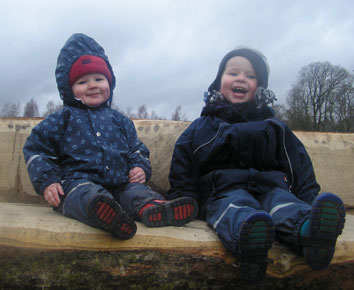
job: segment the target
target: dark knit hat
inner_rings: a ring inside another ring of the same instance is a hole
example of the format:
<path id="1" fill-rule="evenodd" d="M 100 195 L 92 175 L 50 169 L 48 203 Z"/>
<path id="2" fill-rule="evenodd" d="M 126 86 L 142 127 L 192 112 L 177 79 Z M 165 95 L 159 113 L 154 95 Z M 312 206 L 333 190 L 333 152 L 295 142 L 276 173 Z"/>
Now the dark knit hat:
<path id="1" fill-rule="evenodd" d="M 107 79 L 111 87 L 112 85 L 112 75 L 105 61 L 105 60 L 100 57 L 92 55 L 83 55 L 75 61 L 71 68 L 69 75 L 69 83 L 71 87 L 75 82 L 78 79 L 82 76 L 88 74 L 92 73 L 96 73 L 103 74 Z"/>
<path id="2" fill-rule="evenodd" d="M 225 69 L 226 64 L 229 59 L 236 56 L 241 56 L 247 58 L 251 63 L 256 73 L 258 82 L 258 86 L 266 89 L 268 87 L 269 67 L 266 57 L 259 51 L 255 49 L 249 47 L 243 46 L 239 46 L 225 55 L 220 64 L 216 78 L 210 86 L 209 85 L 208 91 L 211 92 L 214 90 L 219 90 L 220 88 L 221 77 Z"/>

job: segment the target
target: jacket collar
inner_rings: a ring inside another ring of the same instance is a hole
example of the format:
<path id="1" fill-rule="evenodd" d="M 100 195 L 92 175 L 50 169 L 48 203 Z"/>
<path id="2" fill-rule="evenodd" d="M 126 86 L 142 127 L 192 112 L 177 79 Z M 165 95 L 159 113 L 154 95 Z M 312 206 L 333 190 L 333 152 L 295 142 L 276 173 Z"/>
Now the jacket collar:
<path id="1" fill-rule="evenodd" d="M 243 103 L 231 104 L 223 100 L 207 104 L 202 110 L 201 116 L 213 116 L 218 117 L 230 123 L 253 121 L 263 120 L 269 118 L 274 117 L 274 112 L 269 106 L 265 105 L 261 107 L 257 107 L 256 103 L 252 101 Z"/>

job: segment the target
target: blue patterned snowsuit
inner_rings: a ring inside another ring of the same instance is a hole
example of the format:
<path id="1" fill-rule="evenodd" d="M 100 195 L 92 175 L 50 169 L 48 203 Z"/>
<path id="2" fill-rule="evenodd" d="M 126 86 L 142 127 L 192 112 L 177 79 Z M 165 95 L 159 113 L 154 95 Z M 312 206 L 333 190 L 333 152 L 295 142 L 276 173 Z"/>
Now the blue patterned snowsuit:
<path id="1" fill-rule="evenodd" d="M 242 222 L 248 215 L 256 210 L 264 210 L 268 212 L 274 221 L 277 237 L 297 248 L 297 237 L 300 226 L 309 215 L 313 199 L 318 195 L 320 188 L 316 180 L 311 161 L 303 145 L 287 126 L 275 118 L 272 110 L 265 105 L 259 110 L 253 102 L 238 104 L 228 104 L 221 101 L 204 107 L 201 117 L 194 121 L 177 140 L 173 155 L 169 179 L 171 188 L 167 196 L 172 199 L 182 196 L 189 196 L 198 200 L 201 210 L 201 218 L 205 218 L 208 224 L 215 229 L 223 243 L 230 251 L 236 253 L 239 229 Z"/>
<path id="2" fill-rule="evenodd" d="M 131 217 L 137 219 L 137 213 L 139 209 L 152 199 L 163 199 L 161 195 L 142 184 L 129 184 L 128 177 L 129 170 L 135 167 L 141 167 L 145 172 L 147 181 L 151 176 L 151 169 L 149 159 L 149 150 L 138 138 L 132 121 L 111 108 L 112 95 L 115 84 L 115 78 L 110 64 L 102 47 L 91 38 L 82 34 L 74 34 L 66 43 L 59 54 L 56 72 L 56 77 L 59 91 L 64 103 L 63 109 L 50 115 L 33 129 L 25 144 L 23 150 L 30 178 L 35 190 L 39 194 L 43 194 L 44 189 L 52 183 L 61 183 L 65 193 L 65 201 L 63 200 L 58 210 L 65 215 L 78 219 L 89 224 L 87 213 L 88 204 L 93 197 L 99 193 L 112 197 L 112 194 Z M 99 56 L 105 60 L 112 76 L 111 94 L 109 100 L 98 108 L 89 108 L 73 97 L 68 78 L 71 66 L 80 56 L 89 54 Z"/>

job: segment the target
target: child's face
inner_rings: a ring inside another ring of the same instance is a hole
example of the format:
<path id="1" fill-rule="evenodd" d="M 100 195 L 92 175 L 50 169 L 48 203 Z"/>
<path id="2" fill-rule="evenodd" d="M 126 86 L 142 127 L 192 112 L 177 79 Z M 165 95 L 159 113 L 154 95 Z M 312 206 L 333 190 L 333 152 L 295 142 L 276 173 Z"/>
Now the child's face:
<path id="1" fill-rule="evenodd" d="M 224 72 L 221 77 L 220 92 L 229 102 L 234 103 L 240 103 L 249 101 L 253 99 L 255 95 L 255 92 L 258 86 L 258 83 L 255 71 L 252 65 L 248 59 L 240 56 L 236 56 L 229 59 L 226 64 Z"/>
<path id="2" fill-rule="evenodd" d="M 102 104 L 107 101 L 110 95 L 110 89 L 109 84 L 107 78 L 102 74 L 94 73 L 92 74 L 88 74 L 83 76 L 76 80 L 72 86 L 72 91 L 75 97 L 80 100 L 89 107 L 98 107 Z"/>

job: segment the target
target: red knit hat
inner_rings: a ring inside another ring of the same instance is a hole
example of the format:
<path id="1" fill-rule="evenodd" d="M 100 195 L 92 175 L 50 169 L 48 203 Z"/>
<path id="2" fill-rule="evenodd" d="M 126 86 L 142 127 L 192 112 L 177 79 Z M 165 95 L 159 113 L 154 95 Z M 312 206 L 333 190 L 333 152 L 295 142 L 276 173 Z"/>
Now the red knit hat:
<path id="1" fill-rule="evenodd" d="M 84 75 L 92 73 L 99 73 L 104 75 L 107 79 L 111 87 L 112 83 L 112 75 L 105 61 L 101 58 L 96 56 L 90 55 L 85 55 L 76 60 L 71 68 L 69 75 L 69 83 L 71 87 L 77 79 Z"/>

